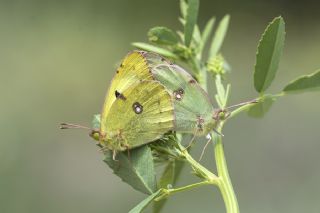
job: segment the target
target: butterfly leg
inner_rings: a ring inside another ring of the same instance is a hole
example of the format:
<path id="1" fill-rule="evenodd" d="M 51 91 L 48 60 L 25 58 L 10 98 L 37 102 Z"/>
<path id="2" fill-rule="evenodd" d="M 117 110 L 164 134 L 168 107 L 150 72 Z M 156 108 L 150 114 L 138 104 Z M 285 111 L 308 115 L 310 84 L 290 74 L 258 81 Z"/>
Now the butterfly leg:
<path id="1" fill-rule="evenodd" d="M 106 147 L 104 146 L 103 146 L 99 143 L 100 144 L 96 144 L 100 149 L 98 150 L 104 154 L 108 151 L 110 150 Z"/>
<path id="2" fill-rule="evenodd" d="M 200 162 L 208 145 L 212 140 L 211 134 L 209 133 L 206 137 L 208 140 L 205 145 L 202 151 L 200 156 L 199 160 Z"/>
<path id="3" fill-rule="evenodd" d="M 196 134 L 194 134 L 188 145 L 185 147 L 185 150 L 189 149 L 194 143 L 195 141 Z"/>
<path id="4" fill-rule="evenodd" d="M 113 150 L 112 153 L 112 159 L 115 161 L 120 161 L 116 159 L 117 152 L 115 151 L 117 150 Z"/>
<path id="5" fill-rule="evenodd" d="M 130 148 L 128 144 L 126 144 L 122 146 L 126 147 L 127 152 L 127 156 L 130 163 L 131 163 L 131 157 L 130 152 Z"/>
<path id="6" fill-rule="evenodd" d="M 186 146 L 185 150 L 190 148 L 194 143 L 195 142 L 195 138 L 196 138 L 199 132 L 203 131 L 203 124 L 204 120 L 200 117 L 198 117 L 197 122 L 196 128 L 195 129 L 194 127 L 193 136 L 187 147 Z"/>

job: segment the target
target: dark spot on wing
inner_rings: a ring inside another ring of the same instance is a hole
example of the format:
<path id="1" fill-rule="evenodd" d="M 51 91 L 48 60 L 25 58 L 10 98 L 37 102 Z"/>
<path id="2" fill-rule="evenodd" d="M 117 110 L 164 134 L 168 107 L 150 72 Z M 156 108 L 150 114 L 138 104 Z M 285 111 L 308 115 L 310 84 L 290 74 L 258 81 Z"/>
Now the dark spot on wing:
<path id="1" fill-rule="evenodd" d="M 137 114 L 141 114 L 143 111 L 143 106 L 138 102 L 134 102 L 136 103 L 133 103 L 132 107 L 135 113 Z"/>
<path id="2" fill-rule="evenodd" d="M 195 84 L 197 82 L 193 79 L 192 79 L 190 80 L 189 81 L 190 84 Z"/>
<path id="3" fill-rule="evenodd" d="M 203 131 L 204 124 L 205 120 L 200 116 L 197 116 L 197 129 L 201 131 Z"/>
<path id="4" fill-rule="evenodd" d="M 182 100 L 182 99 L 184 95 L 184 90 L 181 88 L 178 89 L 173 92 L 173 97 L 174 95 L 175 99 L 179 101 Z"/>
<path id="5" fill-rule="evenodd" d="M 115 96 L 117 99 L 126 100 L 126 97 L 121 93 L 116 90 L 115 92 Z"/>

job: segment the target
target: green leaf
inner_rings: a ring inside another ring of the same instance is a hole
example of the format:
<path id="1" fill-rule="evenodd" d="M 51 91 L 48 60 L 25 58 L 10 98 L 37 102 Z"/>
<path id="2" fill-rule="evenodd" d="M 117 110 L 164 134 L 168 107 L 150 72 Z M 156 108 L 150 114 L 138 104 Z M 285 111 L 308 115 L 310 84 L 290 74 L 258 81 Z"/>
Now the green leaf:
<path id="1" fill-rule="evenodd" d="M 161 189 L 156 192 L 152 194 L 142 201 L 135 207 L 128 212 L 130 213 L 139 213 L 143 211 L 147 206 L 149 204 L 161 193 Z"/>
<path id="2" fill-rule="evenodd" d="M 181 174 L 182 170 L 186 163 L 184 162 L 186 161 L 175 160 L 173 164 L 173 173 L 174 171 L 172 182 L 171 180 L 171 185 L 174 186 L 178 180 Z M 167 201 L 167 199 L 162 199 L 159 201 L 154 202 L 153 211 L 153 213 L 159 213 L 162 209 Z M 168 173 L 170 170 L 169 168 L 169 170 Z"/>
<path id="3" fill-rule="evenodd" d="M 148 35 L 149 41 L 157 44 L 164 45 L 176 45 L 179 41 L 179 37 L 177 34 L 177 33 L 166 27 L 159 26 L 157 27 L 151 28 L 148 33 Z"/>
<path id="4" fill-rule="evenodd" d="M 181 159 L 176 159 L 172 162 L 169 162 L 164 171 L 159 181 L 159 187 L 166 188 L 168 188 L 168 184 L 170 184 L 173 186 L 175 186 L 178 179 L 185 164 L 186 164 L 185 161 L 181 161 Z M 159 201 L 155 202 L 153 207 L 154 213 L 160 212 L 166 202 L 166 199 L 162 199 Z M 176 134 L 173 139 L 167 138 L 170 140 L 163 141 L 167 144 L 174 143 L 180 143 L 176 140 L 182 141 L 182 135 L 180 134 Z"/>
<path id="5" fill-rule="evenodd" d="M 150 44 L 139 42 L 136 42 L 132 43 L 132 45 L 138 48 L 148 51 L 154 52 L 159 54 L 165 57 L 171 58 L 174 59 L 178 59 L 178 56 L 173 53 L 170 51 L 163 48 L 158 47 Z"/>
<path id="6" fill-rule="evenodd" d="M 228 28 L 230 17 L 229 15 L 225 15 L 219 24 L 212 40 L 210 48 L 209 53 L 208 61 L 212 60 L 217 54 L 219 52 L 222 45 Z"/>
<path id="7" fill-rule="evenodd" d="M 263 117 L 270 109 L 272 105 L 275 101 L 276 99 L 274 96 L 270 95 L 265 95 L 259 98 L 258 103 L 257 103 L 251 106 L 248 111 L 248 115 L 252 117 L 259 118 Z"/>
<path id="8" fill-rule="evenodd" d="M 174 186 L 175 186 L 178 180 L 185 165 L 186 164 L 185 161 L 177 160 L 175 160 L 175 161 L 174 178 L 172 184 Z M 176 139 L 177 141 L 175 142 L 179 144 L 182 140 L 183 138 L 182 134 L 176 134 Z M 190 147 L 189 152 L 191 149 Z"/>
<path id="9" fill-rule="evenodd" d="M 215 98 L 220 108 L 223 109 L 226 107 L 229 96 L 230 90 L 230 84 L 227 85 L 226 90 L 223 84 L 221 79 L 221 75 L 217 74 L 219 75 L 214 76 L 216 77 L 215 82 L 217 93 L 215 96 Z"/>
<path id="10" fill-rule="evenodd" d="M 196 46 L 199 46 L 201 42 L 201 35 L 200 30 L 198 25 L 195 25 L 193 36 L 193 40 L 194 40 Z"/>
<path id="11" fill-rule="evenodd" d="M 182 18 L 178 18 L 179 22 L 184 26 L 186 21 L 184 21 L 186 20 Z"/>
<path id="12" fill-rule="evenodd" d="M 225 100 L 225 90 L 221 80 L 221 76 L 219 75 L 217 75 L 216 78 L 215 85 L 216 83 L 217 94 L 222 104 L 223 103 L 225 102 L 224 98 Z M 222 107 L 224 106 L 219 106 Z"/>
<path id="13" fill-rule="evenodd" d="M 270 85 L 274 79 L 276 72 L 278 68 L 280 57 L 282 53 L 285 37 L 285 25 L 284 21 L 282 17 L 277 17 L 268 25 L 259 43 L 258 48 L 256 55 L 256 61 L 254 75 L 254 87 L 259 93 L 263 93 Z"/>
<path id="14" fill-rule="evenodd" d="M 203 31 L 202 36 L 202 37 L 199 49 L 200 51 L 201 52 L 202 52 L 208 40 L 213 28 L 215 21 L 215 17 L 212 17 L 206 24 Z"/>
<path id="15" fill-rule="evenodd" d="M 188 5 L 186 2 L 186 0 L 180 0 L 180 11 L 183 19 L 187 18 L 186 17 Z"/>
<path id="16" fill-rule="evenodd" d="M 231 84 L 227 84 L 227 86 L 225 94 L 225 98 L 224 107 L 226 106 L 229 99 L 231 87 Z"/>
<path id="17" fill-rule="evenodd" d="M 165 168 L 159 180 L 158 187 L 159 188 L 168 188 L 169 183 L 170 184 L 173 184 L 174 179 L 175 165 L 175 161 L 170 161 Z M 153 213 L 159 213 L 163 207 L 167 199 L 162 199 L 159 201 L 154 202 L 153 209 Z"/>
<path id="18" fill-rule="evenodd" d="M 181 174 L 182 170 L 185 165 L 185 161 L 175 160 L 175 164 L 174 177 L 172 184 L 174 186 L 175 186 Z"/>
<path id="19" fill-rule="evenodd" d="M 289 93 L 303 92 L 320 89 L 320 70 L 317 71 L 309 75 L 303 76 L 302 76 L 288 84 L 283 90 L 284 92 Z"/>
<path id="20" fill-rule="evenodd" d="M 167 188 L 169 184 L 172 184 L 174 179 L 174 173 L 175 163 L 174 161 L 170 161 L 167 165 L 163 172 L 161 177 L 159 181 L 159 186 L 157 187 L 162 188 Z"/>
<path id="21" fill-rule="evenodd" d="M 118 176 L 125 182 L 132 186 L 135 189 L 142 192 L 147 194 L 151 194 L 156 191 L 157 187 L 154 166 L 151 149 L 146 145 L 138 148 L 132 149 L 128 151 L 131 153 L 123 152 L 118 153 L 116 157 L 117 161 L 112 160 L 112 151 L 107 151 L 104 160 L 114 172 Z"/>
<path id="22" fill-rule="evenodd" d="M 176 32 L 179 37 L 181 41 L 183 41 L 184 44 L 184 36 L 183 32 L 179 31 Z"/>
<path id="23" fill-rule="evenodd" d="M 156 178 L 155 174 L 153 158 L 151 150 L 147 145 L 132 149 L 128 152 L 119 152 L 116 157 L 117 161 L 114 161 L 112 157 L 113 154 L 111 150 L 105 151 L 105 157 L 104 161 L 106 162 L 116 175 L 120 177 L 123 181 L 127 183 L 137 190 L 147 194 L 152 194 L 157 188 Z M 100 121 L 101 117 L 100 114 L 95 114 L 92 122 L 93 128 L 98 129 L 100 128 Z"/>
<path id="24" fill-rule="evenodd" d="M 188 0 L 188 4 L 186 18 L 186 23 L 184 29 L 185 40 L 185 44 L 188 48 L 189 47 L 193 36 L 194 29 L 197 21 L 198 12 L 199 8 L 199 0 Z"/>

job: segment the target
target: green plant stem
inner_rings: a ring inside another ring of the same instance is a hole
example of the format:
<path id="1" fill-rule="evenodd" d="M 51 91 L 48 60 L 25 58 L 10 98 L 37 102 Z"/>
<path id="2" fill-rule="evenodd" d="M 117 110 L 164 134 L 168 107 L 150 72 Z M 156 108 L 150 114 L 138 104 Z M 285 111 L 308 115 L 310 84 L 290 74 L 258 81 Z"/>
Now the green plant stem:
<path id="1" fill-rule="evenodd" d="M 225 203 L 226 211 L 229 213 L 238 213 L 239 209 L 237 199 L 232 185 L 227 166 L 227 163 L 225 158 L 222 140 L 221 136 L 217 135 L 215 137 L 215 145 L 214 150 L 216 162 L 217 170 L 219 178 L 219 183 L 217 184 L 221 192 L 223 199 Z M 223 122 L 218 130 L 219 131 L 221 131 L 223 124 Z"/>
<path id="2" fill-rule="evenodd" d="M 179 142 L 178 144 L 181 152 L 180 154 L 182 158 L 183 158 L 190 164 L 196 175 L 204 179 L 204 181 L 192 184 L 178 188 L 172 189 L 161 189 L 163 190 L 161 195 L 154 200 L 158 201 L 164 199 L 173 194 L 184 191 L 192 189 L 200 186 L 207 185 L 218 185 L 220 189 L 219 185 L 223 184 L 220 179 L 219 177 L 218 177 L 199 163 L 190 155 L 185 147 L 183 147 Z"/>
<path id="3" fill-rule="evenodd" d="M 200 86 L 201 84 L 204 89 L 205 87 L 206 92 L 207 90 L 207 72 L 200 72 L 198 76 Z"/>
<path id="4" fill-rule="evenodd" d="M 192 157 L 185 148 L 182 152 L 182 154 L 192 167 L 194 171 L 197 175 L 198 176 L 207 180 L 208 182 L 216 184 L 218 179 L 218 177 L 203 166 L 195 160 Z"/>
<path id="5" fill-rule="evenodd" d="M 202 181 L 204 182 L 200 182 L 192 184 L 182 187 L 174 189 L 168 189 L 168 191 L 172 194 L 183 191 L 193 189 L 193 188 L 205 185 L 211 184 L 211 183 L 207 181 Z"/>
<path id="6" fill-rule="evenodd" d="M 232 184 L 229 174 L 225 157 L 224 152 L 222 140 L 221 136 L 219 136 L 215 135 L 216 140 L 215 141 L 214 153 L 216 161 L 216 164 L 218 172 L 218 182 L 217 184 L 221 192 L 225 205 L 227 213 L 238 213 L 239 209 L 237 199 Z M 204 69 L 199 69 L 195 71 L 198 73 L 198 78 L 199 82 L 203 88 L 207 91 L 208 90 L 207 85 L 207 71 Z M 222 131 L 223 123 L 223 121 L 220 126 L 217 130 L 220 132 Z M 199 62 L 195 64 L 202 64 Z M 193 66 L 196 67 L 198 66 Z"/>
<path id="7" fill-rule="evenodd" d="M 190 156 L 186 150 L 182 151 L 182 153 L 185 158 L 191 165 L 196 175 L 203 178 L 213 185 L 217 185 L 221 192 L 225 205 L 227 213 L 239 213 L 239 209 L 237 200 L 232 184 L 229 174 L 225 157 L 224 152 L 222 140 L 221 136 L 215 135 L 215 142 L 214 153 L 218 172 L 218 176 L 217 176 L 208 170 L 196 161 Z M 207 70 L 198 57 L 191 57 L 188 63 L 193 70 L 193 72 L 196 76 L 199 83 L 203 88 L 206 92 L 208 90 L 207 85 Z M 251 106 L 245 105 L 232 112 L 229 118 L 245 110 Z M 224 122 L 222 122 L 220 126 L 217 130 L 221 132 Z M 194 187 L 198 185 L 188 185 L 187 189 Z M 183 189 L 186 187 L 182 187 Z"/>
<path id="8" fill-rule="evenodd" d="M 239 212 L 237 200 L 232 186 L 228 171 L 223 149 L 222 141 L 220 136 L 216 136 L 215 154 L 218 173 L 219 176 L 217 176 L 204 167 L 199 163 L 195 160 L 193 158 L 183 146 L 179 142 L 179 148 L 181 151 L 181 157 L 185 158 L 185 159 L 192 167 L 196 175 L 204 179 L 204 181 L 197 183 L 191 184 L 183 187 L 172 189 L 163 189 L 162 194 L 156 198 L 156 201 L 167 198 L 167 197 L 172 195 L 176 193 L 192 189 L 200 186 L 207 185 L 216 185 L 220 190 L 228 213 L 237 213 Z M 219 129 L 221 131 L 222 124 Z"/>
<path id="9" fill-rule="evenodd" d="M 172 189 L 163 189 L 163 191 L 161 195 L 155 199 L 155 201 L 159 201 L 166 198 L 171 195 L 175 194 L 175 193 L 184 191 L 188 190 L 201 186 L 205 185 L 209 185 L 212 184 L 211 182 L 207 181 L 203 181 L 201 182 L 200 182 L 188 185 L 183 187 Z"/>

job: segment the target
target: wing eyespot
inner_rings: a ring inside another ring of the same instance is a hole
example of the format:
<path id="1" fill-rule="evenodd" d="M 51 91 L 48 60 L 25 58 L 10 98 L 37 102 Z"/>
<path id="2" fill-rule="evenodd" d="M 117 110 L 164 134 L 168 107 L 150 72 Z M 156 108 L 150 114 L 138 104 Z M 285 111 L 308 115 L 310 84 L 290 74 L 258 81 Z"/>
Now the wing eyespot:
<path id="1" fill-rule="evenodd" d="M 181 88 L 178 89 L 174 91 L 173 92 L 173 96 L 174 96 L 176 100 L 181 101 L 183 98 L 184 94 L 184 90 Z"/>
<path id="2" fill-rule="evenodd" d="M 137 114 L 141 114 L 143 111 L 143 106 L 138 102 L 134 102 L 136 103 L 133 103 L 132 107 L 134 112 Z"/>

